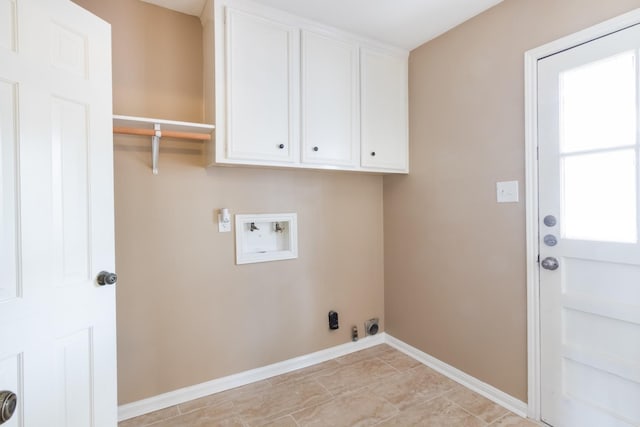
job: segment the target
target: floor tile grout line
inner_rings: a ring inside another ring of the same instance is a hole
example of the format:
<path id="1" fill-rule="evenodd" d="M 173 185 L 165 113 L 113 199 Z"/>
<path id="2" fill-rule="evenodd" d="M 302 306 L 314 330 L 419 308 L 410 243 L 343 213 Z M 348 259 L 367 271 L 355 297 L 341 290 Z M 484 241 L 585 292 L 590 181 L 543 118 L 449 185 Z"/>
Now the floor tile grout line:
<path id="1" fill-rule="evenodd" d="M 381 420 L 372 426 L 374 427 L 393 419 L 400 415 L 402 411 L 400 410 L 395 414 L 382 420 Z"/>
<path id="2" fill-rule="evenodd" d="M 178 410 L 180 413 L 180 415 L 187 415 L 197 411 L 206 409 L 212 407 L 214 404 L 210 404 L 201 407 L 195 408 L 189 411 L 182 412 L 180 408 L 181 403 L 180 405 L 175 405 L 178 406 Z M 234 414 L 235 412 L 236 406 L 232 399 L 228 398 L 224 398 L 221 402 L 214 403 L 216 405 L 220 405 L 228 402 L 228 403 L 232 405 Z M 205 397 L 216 395 L 218 393 L 214 393 L 214 394 L 206 396 Z M 189 402 L 184 402 L 187 403 Z"/>
<path id="3" fill-rule="evenodd" d="M 415 407 L 426 404 L 439 398 L 444 398 L 449 401 L 451 401 L 444 396 L 449 393 L 452 389 L 448 389 L 425 399 L 408 406 L 404 408 L 399 408 L 400 411 L 404 411 L 413 407 Z"/>
<path id="4" fill-rule="evenodd" d="M 356 392 L 360 392 L 367 388 L 372 386 L 374 384 L 365 384 L 353 389 L 345 390 L 340 391 L 339 393 L 335 394 L 335 392 L 330 391 L 331 394 L 336 398 L 343 397 L 351 394 Z M 377 378 L 377 380 L 382 380 L 392 375 L 388 375 Z"/>
<path id="5" fill-rule="evenodd" d="M 153 427 L 153 425 L 156 425 L 161 423 L 162 422 L 168 421 L 172 419 L 177 418 L 181 416 L 179 413 L 178 415 L 172 416 L 158 420 L 148 424 L 144 424 L 141 426 L 139 427 Z"/>
<path id="6" fill-rule="evenodd" d="M 507 410 L 507 412 L 501 416 L 489 423 L 489 426 L 492 426 L 497 424 L 498 422 L 499 421 L 512 415 L 515 415 L 519 417 L 520 418 L 522 418 L 510 411 Z M 527 418 L 523 418 L 525 421 L 533 422 Z M 540 424 L 540 426 L 543 426 L 545 424 Z"/>
<path id="7" fill-rule="evenodd" d="M 395 409 L 396 409 L 397 413 L 392 416 L 387 418 L 388 419 L 392 418 L 400 414 L 403 410 L 395 404 L 384 397 L 378 396 L 379 397 L 383 400 L 389 404 Z M 385 420 L 381 421 L 382 422 Z"/>
<path id="8" fill-rule="evenodd" d="M 509 410 L 487 399 L 484 396 L 478 395 L 483 399 L 487 400 L 491 405 L 494 405 L 504 411 L 505 413 L 490 421 L 481 420 L 489 425 L 495 422 L 499 419 L 511 413 Z M 474 414 L 469 410 L 467 410 L 458 403 L 452 399 L 445 396 L 445 398 L 458 406 L 462 407 L 465 410 L 478 418 L 480 418 L 478 415 Z M 472 391 L 464 386 L 460 385 L 458 386 L 465 390 Z M 453 393 L 453 389 L 446 393 L 447 394 Z"/>
<path id="9" fill-rule="evenodd" d="M 336 391 L 333 391 L 327 388 L 330 393 L 336 397 L 344 396 L 344 395 L 359 391 L 361 391 L 366 388 L 371 386 L 375 382 L 403 372 L 399 371 L 391 366 L 391 367 L 395 372 L 383 375 L 379 377 L 374 378 L 372 383 L 362 385 L 354 389 L 347 390 L 343 390 L 336 394 Z M 353 364 L 359 363 L 370 359 L 365 359 L 357 361 Z M 313 379 L 318 380 L 318 377 Z M 345 367 L 347 366 L 349 365 L 345 365 Z"/>
<path id="10" fill-rule="evenodd" d="M 480 421 L 485 425 L 483 426 L 489 426 L 490 423 L 484 420 L 475 414 L 465 408 L 456 402 L 450 399 L 443 395 L 442 397 L 462 410 Z"/>
<path id="11" fill-rule="evenodd" d="M 494 420 L 488 425 L 490 426 L 495 424 L 500 420 L 504 418 L 505 418 L 510 415 L 510 412 L 507 412 L 507 413 L 503 415 L 495 420 Z"/>
<path id="12" fill-rule="evenodd" d="M 379 358 L 381 357 L 376 357 L 378 360 L 385 364 L 399 373 L 403 372 L 401 371 L 383 359 Z"/>
<path id="13" fill-rule="evenodd" d="M 276 415 L 270 416 L 266 418 L 266 422 L 272 422 L 278 419 L 291 414 L 307 409 L 307 408 L 319 406 L 327 403 L 333 400 L 335 398 L 327 391 L 328 395 L 326 399 L 320 402 L 313 404 L 309 406 L 295 406 L 288 408 L 283 409 L 284 413 L 282 412 L 276 413 Z M 325 387 L 318 383 L 318 385 L 326 391 Z M 240 411 L 240 417 L 242 414 Z"/>
<path id="14" fill-rule="evenodd" d="M 295 378 L 287 381 L 280 382 L 274 385 L 274 387 L 286 384 L 290 384 L 296 382 L 298 382 L 310 379 L 314 379 L 319 376 L 321 376 L 324 374 L 331 373 L 329 372 L 333 369 L 338 369 L 342 366 L 338 364 L 339 365 L 333 368 L 327 368 L 317 372 L 308 374 L 303 376 L 299 378 Z M 310 368 L 308 367 L 306 368 L 301 368 L 304 369 Z M 315 365 L 310 365 L 313 366 Z M 285 375 L 287 374 L 282 374 Z"/>
<path id="15" fill-rule="evenodd" d="M 313 381 L 321 387 L 333 398 L 337 397 L 326 387 L 326 386 L 316 379 L 314 377 Z"/>
<path id="16" fill-rule="evenodd" d="M 289 414 L 294 420 L 299 426 L 299 424 L 294 414 L 300 412 L 307 410 L 310 410 L 327 404 L 335 400 L 336 400 L 337 396 L 331 396 L 331 398 L 323 402 L 308 406 L 300 408 L 298 408 Z"/>

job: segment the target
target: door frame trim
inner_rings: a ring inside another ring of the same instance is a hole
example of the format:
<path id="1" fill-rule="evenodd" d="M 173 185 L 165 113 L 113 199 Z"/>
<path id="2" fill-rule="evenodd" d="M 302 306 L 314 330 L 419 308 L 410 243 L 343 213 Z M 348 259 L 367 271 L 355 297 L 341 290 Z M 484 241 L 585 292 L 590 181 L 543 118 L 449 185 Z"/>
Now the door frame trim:
<path id="1" fill-rule="evenodd" d="M 640 8 L 639 8 L 586 29 L 525 52 L 524 58 L 525 72 L 525 168 L 526 203 L 526 241 L 527 301 L 527 336 L 528 358 L 528 417 L 539 422 L 541 418 L 541 393 L 540 382 L 541 376 L 540 353 L 540 305 L 538 257 L 539 253 L 538 200 L 538 161 L 537 150 L 538 146 L 537 83 L 537 62 L 541 59 L 640 23 Z"/>

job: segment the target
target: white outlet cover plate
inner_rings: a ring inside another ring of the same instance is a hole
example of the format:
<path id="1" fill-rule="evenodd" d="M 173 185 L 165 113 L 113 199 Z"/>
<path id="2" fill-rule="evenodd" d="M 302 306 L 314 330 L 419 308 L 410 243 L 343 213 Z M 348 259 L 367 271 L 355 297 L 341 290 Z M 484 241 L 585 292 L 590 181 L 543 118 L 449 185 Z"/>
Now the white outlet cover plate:
<path id="1" fill-rule="evenodd" d="M 218 222 L 219 232 L 230 232 L 231 230 L 231 222 L 230 217 L 227 222 L 223 221 L 222 214 L 218 214 Z"/>
<path id="2" fill-rule="evenodd" d="M 507 181 L 503 182 L 497 182 L 496 186 L 497 194 L 497 203 L 513 203 L 519 201 L 519 196 L 518 181 Z"/>

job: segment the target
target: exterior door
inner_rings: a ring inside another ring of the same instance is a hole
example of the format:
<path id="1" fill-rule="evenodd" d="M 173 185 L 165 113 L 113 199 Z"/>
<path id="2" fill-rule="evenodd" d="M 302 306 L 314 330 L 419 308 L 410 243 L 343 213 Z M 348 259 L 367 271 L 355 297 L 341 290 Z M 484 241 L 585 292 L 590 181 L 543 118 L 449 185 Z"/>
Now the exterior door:
<path id="1" fill-rule="evenodd" d="M 11 391 L 17 395 L 17 410 L 5 425 L 13 427 L 22 426 L 115 426 L 117 422 L 115 330 L 115 287 L 99 286 L 95 278 L 101 270 L 114 271 L 114 251 L 112 163 L 110 26 L 67 0 L 0 0 L 0 272 L 0 391 Z"/>
<path id="2" fill-rule="evenodd" d="M 640 258 L 638 201 L 640 152 L 638 116 L 640 26 L 634 26 L 540 60 L 538 64 L 539 214 L 541 349 L 541 411 L 543 421 L 557 427 L 572 426 L 640 426 Z"/>

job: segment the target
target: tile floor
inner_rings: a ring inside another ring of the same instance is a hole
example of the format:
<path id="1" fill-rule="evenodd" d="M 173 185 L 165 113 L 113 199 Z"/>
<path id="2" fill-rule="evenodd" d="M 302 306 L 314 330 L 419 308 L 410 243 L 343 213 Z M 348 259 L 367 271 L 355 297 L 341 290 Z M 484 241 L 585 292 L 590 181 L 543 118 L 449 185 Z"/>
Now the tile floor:
<path id="1" fill-rule="evenodd" d="M 119 423 L 119 427 L 170 427 L 239 426 L 245 427 L 262 426 L 266 427 L 331 426 L 449 426 L 536 427 L 535 423 L 525 420 L 451 380 L 387 345 L 380 345 L 326 362 L 249 385 L 184 403 Z"/>

